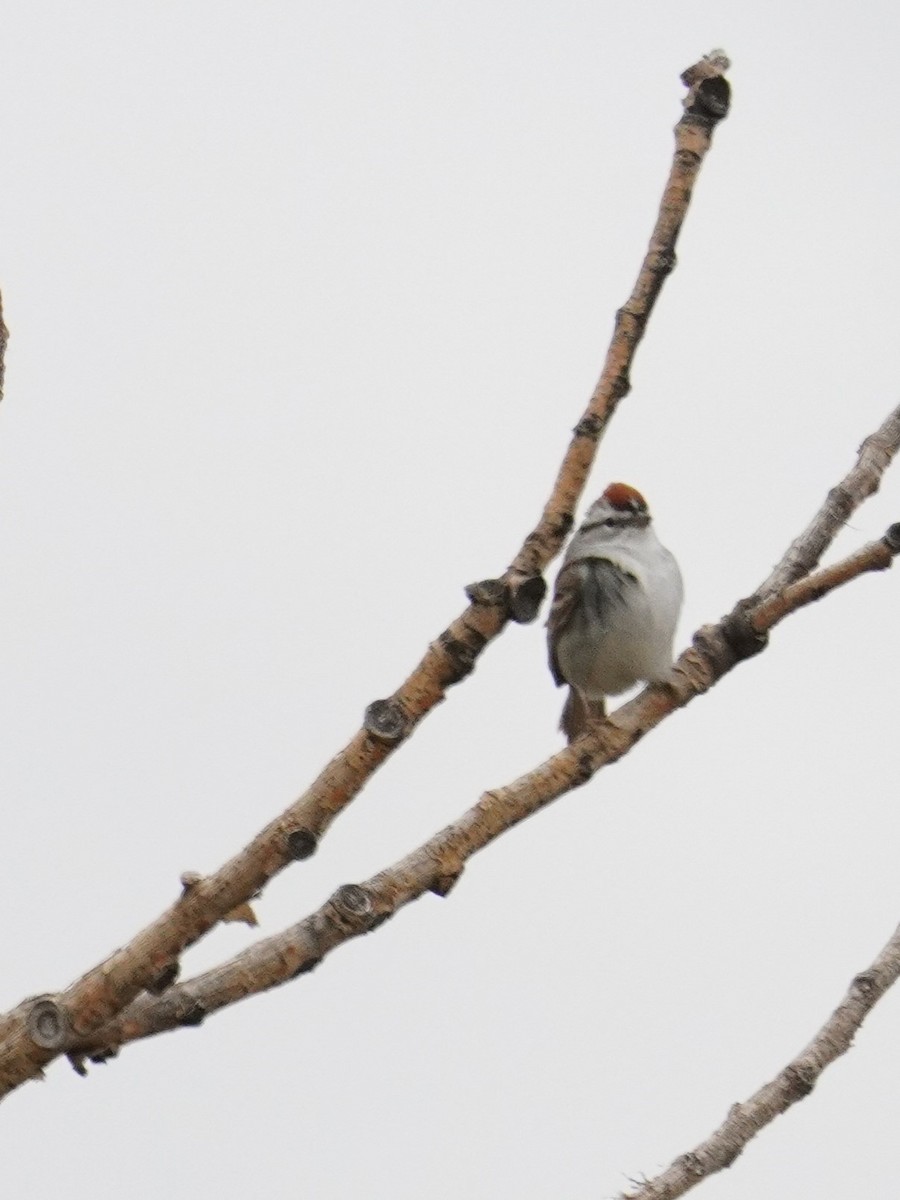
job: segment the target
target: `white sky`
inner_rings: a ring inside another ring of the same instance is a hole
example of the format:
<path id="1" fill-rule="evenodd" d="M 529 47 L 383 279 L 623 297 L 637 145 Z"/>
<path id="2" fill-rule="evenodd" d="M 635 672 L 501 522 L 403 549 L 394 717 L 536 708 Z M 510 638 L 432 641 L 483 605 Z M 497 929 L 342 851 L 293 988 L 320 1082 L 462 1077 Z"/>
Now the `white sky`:
<path id="1" fill-rule="evenodd" d="M 213 870 L 297 794 L 461 607 L 464 583 L 501 572 L 538 515 L 642 257 L 668 167 L 684 67 L 717 44 L 732 54 L 735 106 L 704 168 L 669 281 L 588 490 L 622 477 L 645 491 L 688 584 L 679 642 L 757 585 L 898 398 L 898 194 L 900 186 L 899 12 L 895 3 L 468 3 L 30 2 L 4 5 L 0 54 L 4 106 L 1 281 L 11 339 L 0 425 L 0 715 L 4 806 L 0 1007 L 65 985 L 157 914 L 175 895 L 182 870 Z M 896 577 L 868 577 L 782 626 L 768 651 L 662 727 L 626 760 L 477 856 L 450 899 L 425 898 L 295 983 L 188 1029 L 132 1048 L 82 1081 L 61 1063 L 2 1105 L 0 1172 L 8 1197 L 211 1197 L 577 1200 L 608 1196 L 692 1146 L 804 1044 L 900 920 L 896 791 Z M 311 862 L 284 873 L 257 907 L 266 934 L 294 922 L 335 890 L 390 863 L 473 803 L 560 747 L 541 623 L 508 631 L 341 818 Z M 850 1055 L 702 1195 L 718 1199 L 892 1197 L 900 1164 L 900 992 L 876 1009 Z M 845 552 L 900 518 L 900 467 L 840 542 Z M 186 956 L 185 977 L 237 951 L 255 935 L 229 926 Z"/>

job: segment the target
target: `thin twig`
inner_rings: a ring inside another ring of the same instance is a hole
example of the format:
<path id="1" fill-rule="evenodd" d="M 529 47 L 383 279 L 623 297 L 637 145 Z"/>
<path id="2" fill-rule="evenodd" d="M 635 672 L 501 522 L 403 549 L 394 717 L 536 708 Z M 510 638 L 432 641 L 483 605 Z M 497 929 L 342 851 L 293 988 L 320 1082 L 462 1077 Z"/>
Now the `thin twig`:
<path id="1" fill-rule="evenodd" d="M 675 1200 L 710 1176 L 732 1165 L 751 1139 L 778 1116 L 810 1093 L 825 1068 L 849 1050 L 856 1034 L 868 1013 L 900 976 L 900 931 L 899 927 L 869 967 L 855 977 L 842 1001 L 806 1047 L 772 1080 L 764 1085 L 746 1101 L 732 1106 L 724 1122 L 712 1135 L 690 1151 L 678 1157 L 660 1174 L 634 1190 L 620 1196 L 619 1200 Z"/>
<path id="2" fill-rule="evenodd" d="M 502 631 L 509 619 L 533 620 L 543 595 L 542 572 L 558 551 L 569 529 L 601 436 L 620 399 L 627 393 L 630 365 L 664 280 L 675 264 L 674 248 L 700 167 L 711 144 L 712 131 L 726 111 L 708 110 L 701 105 L 689 107 L 675 129 L 676 149 L 659 216 L 632 295 L 620 311 L 601 376 L 584 415 L 577 425 L 540 522 L 526 539 L 503 577 L 469 587 L 470 605 L 428 648 L 420 663 L 391 697 L 370 704 L 363 727 L 329 763 L 306 792 L 213 875 L 190 884 L 179 899 L 126 945 L 72 984 L 59 998 L 67 1028 L 54 1030 L 49 1008 L 43 1009 L 44 1025 L 37 1038 L 26 1022 L 34 1007 L 29 1001 L 0 1018 L 0 1097 L 29 1078 L 38 1076 L 72 1036 L 85 1038 L 128 1005 L 141 990 L 172 977 L 180 954 L 233 910 L 250 899 L 291 862 L 310 855 L 335 817 L 350 803 L 378 767 L 409 736 L 417 724 L 444 696 L 447 689 L 470 673 L 483 648 Z"/>
<path id="3" fill-rule="evenodd" d="M 89 1040 L 69 1045 L 69 1053 L 78 1068 L 86 1056 L 105 1060 L 124 1043 L 186 1025 L 194 1025 L 214 1011 L 312 970 L 330 950 L 371 930 L 428 891 L 445 896 L 458 880 L 468 859 L 513 826 L 590 779 L 598 770 L 626 754 L 651 728 L 715 684 L 740 661 L 764 647 L 766 634 L 787 616 L 866 572 L 887 569 L 900 551 L 900 523 L 848 558 L 792 585 L 750 610 L 742 603 L 717 625 L 702 628 L 676 664 L 671 683 L 650 688 L 612 714 L 596 731 L 588 733 L 512 783 L 485 793 L 467 813 L 401 860 L 364 883 L 343 885 L 322 907 L 286 931 L 261 940 L 227 962 L 191 980 L 169 988 L 159 997 L 143 995 Z"/>

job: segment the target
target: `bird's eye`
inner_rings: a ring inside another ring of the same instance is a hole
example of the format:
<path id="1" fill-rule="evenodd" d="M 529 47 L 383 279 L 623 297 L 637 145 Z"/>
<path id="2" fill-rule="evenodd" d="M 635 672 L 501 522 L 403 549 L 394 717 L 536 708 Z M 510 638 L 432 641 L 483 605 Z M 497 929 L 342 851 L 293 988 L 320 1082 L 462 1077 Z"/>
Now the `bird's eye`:
<path id="1" fill-rule="evenodd" d="M 607 527 L 614 527 L 618 523 L 615 517 L 609 517 L 604 520 L 603 524 Z"/>

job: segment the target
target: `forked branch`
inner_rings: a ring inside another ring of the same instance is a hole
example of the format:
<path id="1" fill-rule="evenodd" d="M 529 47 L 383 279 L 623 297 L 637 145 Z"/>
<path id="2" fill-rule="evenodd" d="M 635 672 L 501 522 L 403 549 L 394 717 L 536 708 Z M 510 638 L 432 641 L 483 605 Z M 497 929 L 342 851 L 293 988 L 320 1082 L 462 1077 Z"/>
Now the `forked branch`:
<path id="1" fill-rule="evenodd" d="M 663 283 L 675 262 L 675 247 L 698 172 L 711 144 L 713 128 L 727 111 L 728 86 L 721 74 L 723 64 L 710 61 L 714 76 L 690 82 L 689 103 L 675 130 L 676 148 L 655 228 L 632 294 L 619 312 L 599 382 L 576 428 L 539 523 L 526 538 L 502 577 L 470 586 L 468 607 L 429 646 L 423 658 L 392 696 L 369 705 L 361 728 L 296 802 L 275 819 L 216 873 L 192 883 L 177 901 L 122 948 L 89 971 L 54 1000 L 65 1019 L 57 1029 L 49 1006 L 37 1026 L 27 1024 L 35 1005 L 27 1002 L 0 1019 L 0 1097 L 36 1075 L 73 1039 L 85 1039 L 120 1012 L 145 988 L 161 988 L 177 974 L 179 956 L 236 908 L 253 898 L 273 877 L 292 862 L 310 856 L 335 817 L 353 800 L 374 772 L 445 695 L 447 689 L 470 673 L 485 646 L 511 621 L 529 621 L 535 617 L 545 590 L 542 574 L 568 532 L 602 433 L 621 398 L 628 392 L 631 363 Z"/>
<path id="2" fill-rule="evenodd" d="M 345 884 L 319 909 L 280 934 L 259 941 L 233 959 L 193 979 L 169 988 L 162 996 L 142 995 L 113 1021 L 95 1033 L 93 1040 L 67 1046 L 78 1070 L 86 1057 L 99 1062 L 115 1054 L 124 1043 L 186 1025 L 195 1025 L 219 1009 L 313 970 L 332 949 L 375 928 L 428 891 L 445 896 L 458 880 L 468 859 L 511 827 L 587 781 L 603 767 L 621 758 L 651 729 L 676 710 L 708 690 L 743 659 L 764 649 L 769 631 L 784 618 L 865 573 L 887 569 L 900 551 L 900 524 L 896 524 L 885 535 L 845 559 L 791 585 L 754 607 L 742 602 L 719 623 L 702 628 L 675 665 L 671 683 L 650 687 L 612 714 L 607 721 L 514 782 L 488 792 L 460 818 L 397 863 L 361 884 Z"/>

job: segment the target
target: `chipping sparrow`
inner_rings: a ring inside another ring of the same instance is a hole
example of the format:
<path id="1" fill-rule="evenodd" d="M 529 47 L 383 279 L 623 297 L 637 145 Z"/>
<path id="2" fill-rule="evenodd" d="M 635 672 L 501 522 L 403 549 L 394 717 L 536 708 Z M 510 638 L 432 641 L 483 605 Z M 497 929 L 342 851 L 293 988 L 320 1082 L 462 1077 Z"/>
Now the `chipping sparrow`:
<path id="1" fill-rule="evenodd" d="M 604 715 L 603 697 L 625 691 L 640 681 L 655 682 L 664 679 L 671 668 L 673 638 L 683 596 L 682 578 L 674 557 L 657 539 L 644 497 L 628 484 L 612 483 L 592 506 L 568 546 L 556 583 L 548 623 L 549 667 L 558 686 L 568 682 L 570 690 L 562 715 L 561 728 L 570 742 L 586 729 L 588 722 Z"/>

